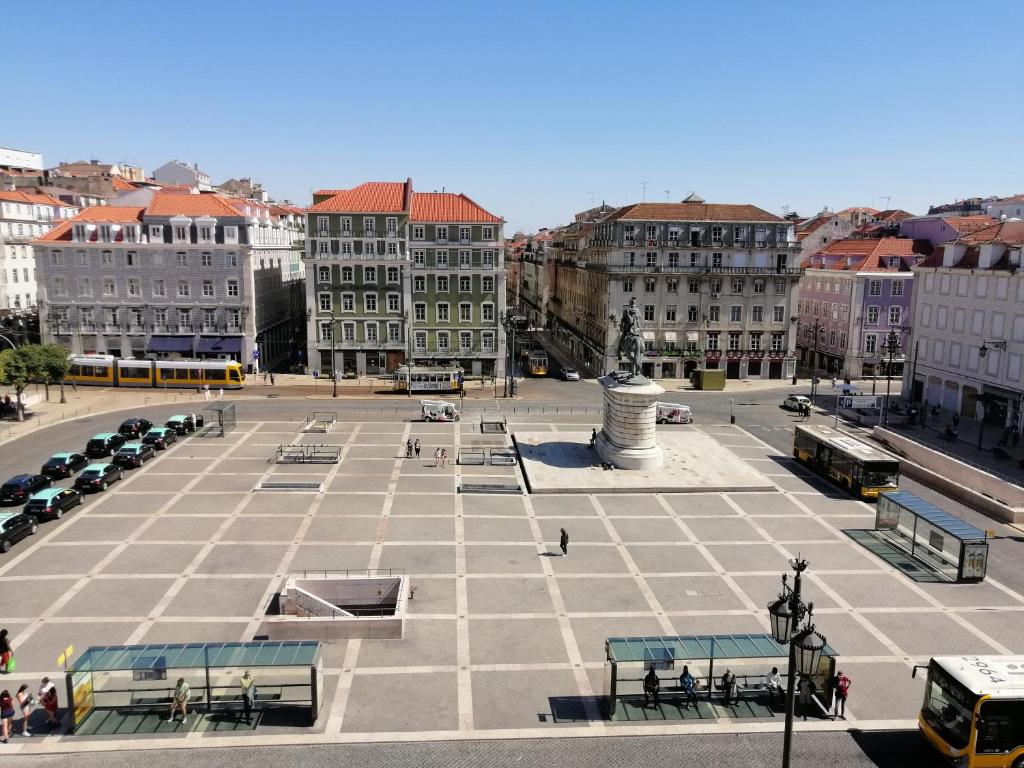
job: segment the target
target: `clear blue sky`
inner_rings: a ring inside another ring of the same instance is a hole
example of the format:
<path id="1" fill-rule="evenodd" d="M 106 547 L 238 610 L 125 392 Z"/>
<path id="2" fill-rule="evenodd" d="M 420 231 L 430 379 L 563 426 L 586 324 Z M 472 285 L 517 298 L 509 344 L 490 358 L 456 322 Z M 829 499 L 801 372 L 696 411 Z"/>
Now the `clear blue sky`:
<path id="1" fill-rule="evenodd" d="M 967 196 L 1024 192 L 1024 158 L 1017 141 L 1024 121 L 1020 43 L 1024 6 L 1014 3 L 971 7 L 960 2 L 809 3 L 799 2 L 352 2 L 64 2 L 4 4 L 4 109 L 0 145 L 44 152 L 46 164 L 94 157 L 155 167 L 172 158 L 197 161 L 218 181 L 252 175 L 276 196 L 307 204 L 312 189 L 412 177 L 418 189 L 461 191 L 508 220 L 508 232 L 565 223 L 594 200 L 620 203 L 647 200 L 679 200 L 693 189 L 711 202 L 749 202 L 779 213 L 786 205 L 804 214 L 858 204 L 923 212 L 929 204 Z"/>

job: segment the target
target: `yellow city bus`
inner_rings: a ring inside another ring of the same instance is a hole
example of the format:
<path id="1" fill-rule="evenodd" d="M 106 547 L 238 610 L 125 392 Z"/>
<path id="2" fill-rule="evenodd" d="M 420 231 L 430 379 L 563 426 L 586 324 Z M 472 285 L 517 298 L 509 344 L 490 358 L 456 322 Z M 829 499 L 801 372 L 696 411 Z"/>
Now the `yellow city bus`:
<path id="1" fill-rule="evenodd" d="M 927 666 L 927 676 L 923 706 L 919 715 L 919 726 L 926 740 L 953 765 L 963 768 L 1021 768 L 1024 764 L 1024 656 L 949 656 L 932 658 Z M 918 670 L 921 666 L 913 669 L 915 678 Z"/>
<path id="2" fill-rule="evenodd" d="M 877 500 L 879 493 L 898 490 L 900 466 L 899 460 L 893 456 L 870 446 L 834 429 L 820 425 L 796 425 L 794 439 L 794 455 L 796 459 L 816 470 L 820 474 L 834 481 L 851 493 L 865 500 Z"/>

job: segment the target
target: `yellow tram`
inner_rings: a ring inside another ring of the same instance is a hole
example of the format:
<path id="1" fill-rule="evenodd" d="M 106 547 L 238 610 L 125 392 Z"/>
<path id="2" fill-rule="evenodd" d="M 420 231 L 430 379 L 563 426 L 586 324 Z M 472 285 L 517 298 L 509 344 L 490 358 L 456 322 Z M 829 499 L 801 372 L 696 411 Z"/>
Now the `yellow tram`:
<path id="1" fill-rule="evenodd" d="M 245 374 L 240 363 L 229 360 L 155 360 L 119 359 L 109 355 L 71 355 L 70 360 L 71 367 L 65 381 L 79 384 L 118 387 L 151 387 L 196 388 L 208 386 L 212 389 L 240 389 L 244 384 Z"/>

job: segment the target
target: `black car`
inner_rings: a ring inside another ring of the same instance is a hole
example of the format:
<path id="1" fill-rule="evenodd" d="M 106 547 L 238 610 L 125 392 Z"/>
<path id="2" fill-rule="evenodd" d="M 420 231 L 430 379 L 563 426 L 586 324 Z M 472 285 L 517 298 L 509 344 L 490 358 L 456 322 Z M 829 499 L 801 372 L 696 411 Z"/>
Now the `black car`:
<path id="1" fill-rule="evenodd" d="M 153 425 L 152 421 L 142 418 L 131 418 L 124 421 L 118 428 L 119 433 L 129 439 L 138 439 L 146 433 Z"/>
<path id="2" fill-rule="evenodd" d="M 153 446 L 138 442 L 131 442 L 126 444 L 115 453 L 113 457 L 113 463 L 124 468 L 133 468 L 140 467 L 147 461 L 155 457 L 155 449 Z"/>
<path id="3" fill-rule="evenodd" d="M 125 437 L 118 433 L 99 433 L 89 440 L 86 447 L 86 455 L 91 458 L 95 458 L 108 456 L 112 454 L 122 447 L 126 441 Z"/>
<path id="4" fill-rule="evenodd" d="M 38 529 L 38 523 L 32 516 L 21 513 L 0 513 L 0 552 L 9 552 L 13 545 L 27 536 L 35 534 Z"/>
<path id="5" fill-rule="evenodd" d="M 52 479 L 42 475 L 35 475 L 23 474 L 14 476 L 0 487 L 0 504 L 10 505 L 15 504 L 24 504 L 33 494 L 52 485 Z"/>
<path id="6" fill-rule="evenodd" d="M 41 468 L 41 474 L 54 478 L 65 478 L 70 476 L 86 466 L 89 462 L 87 458 L 81 453 L 62 452 L 62 453 L 53 454 Z"/>
<path id="7" fill-rule="evenodd" d="M 125 472 L 121 467 L 108 463 L 95 463 L 90 465 L 76 478 L 74 487 L 81 492 L 106 490 L 109 485 L 123 478 Z"/>
<path id="8" fill-rule="evenodd" d="M 196 425 L 194 419 L 188 414 L 173 415 L 165 422 L 165 426 L 174 430 L 178 436 L 182 437 L 188 435 L 196 430 Z"/>
<path id="9" fill-rule="evenodd" d="M 58 519 L 62 517 L 64 512 L 83 503 L 83 496 L 78 490 L 71 488 L 53 487 L 39 492 L 32 497 L 24 507 L 23 512 L 34 517 L 40 522 L 46 519 Z"/>
<path id="10" fill-rule="evenodd" d="M 168 427 L 152 427 L 142 438 L 142 443 L 153 446 L 155 450 L 164 450 L 172 443 L 177 442 L 177 433 L 172 429 Z"/>

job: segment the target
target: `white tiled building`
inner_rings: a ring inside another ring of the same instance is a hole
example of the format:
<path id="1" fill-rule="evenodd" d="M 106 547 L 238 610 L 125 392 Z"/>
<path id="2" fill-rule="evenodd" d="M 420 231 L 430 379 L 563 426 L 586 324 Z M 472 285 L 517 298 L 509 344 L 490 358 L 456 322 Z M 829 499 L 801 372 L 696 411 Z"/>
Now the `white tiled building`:
<path id="1" fill-rule="evenodd" d="M 37 301 L 36 268 L 31 241 L 46 234 L 54 225 L 78 213 L 78 209 L 64 203 L 48 195 L 18 191 L 0 191 L 0 309 L 22 310 L 34 307 Z"/>

